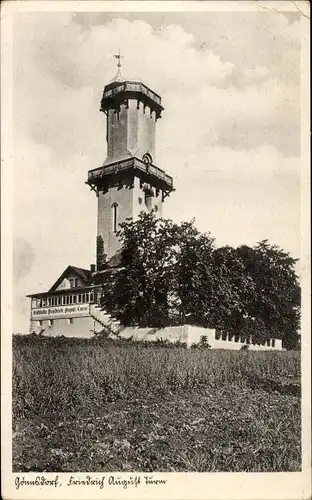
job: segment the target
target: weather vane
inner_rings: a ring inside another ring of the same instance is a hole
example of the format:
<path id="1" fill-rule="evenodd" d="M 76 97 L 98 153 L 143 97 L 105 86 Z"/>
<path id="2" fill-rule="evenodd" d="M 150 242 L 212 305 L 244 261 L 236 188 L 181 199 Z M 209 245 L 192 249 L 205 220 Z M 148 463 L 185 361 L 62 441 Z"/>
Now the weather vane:
<path id="1" fill-rule="evenodd" d="M 120 50 L 119 48 L 119 52 L 118 54 L 114 54 L 114 59 L 115 57 L 118 61 L 117 66 L 119 70 L 121 67 L 121 59 L 125 56 L 121 56 L 120 51 Z"/>

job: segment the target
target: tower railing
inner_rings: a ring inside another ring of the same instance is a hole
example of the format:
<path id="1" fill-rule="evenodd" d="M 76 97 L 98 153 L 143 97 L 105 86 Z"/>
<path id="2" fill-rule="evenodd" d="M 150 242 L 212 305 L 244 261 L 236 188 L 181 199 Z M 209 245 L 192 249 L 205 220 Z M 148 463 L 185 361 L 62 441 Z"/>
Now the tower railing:
<path id="1" fill-rule="evenodd" d="M 161 98 L 156 93 L 152 91 L 144 84 L 140 82 L 125 82 L 114 87 L 104 90 L 103 97 L 104 99 L 112 97 L 121 92 L 140 92 L 146 95 L 151 99 L 155 101 L 159 105 L 161 105 Z"/>
<path id="2" fill-rule="evenodd" d="M 102 178 L 106 176 L 119 173 L 121 171 L 133 168 L 137 169 L 143 172 L 154 176 L 160 179 L 173 188 L 173 178 L 165 173 L 163 170 L 151 164 L 148 165 L 142 161 L 137 158 L 133 158 L 120 161 L 115 163 L 111 165 L 104 166 L 88 171 L 88 183 L 91 183 L 99 181 Z"/>

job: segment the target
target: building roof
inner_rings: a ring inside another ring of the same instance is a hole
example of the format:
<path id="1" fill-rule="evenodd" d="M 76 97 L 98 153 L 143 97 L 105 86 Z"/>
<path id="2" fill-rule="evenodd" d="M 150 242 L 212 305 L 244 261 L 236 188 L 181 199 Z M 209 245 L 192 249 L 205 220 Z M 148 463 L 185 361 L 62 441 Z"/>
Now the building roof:
<path id="1" fill-rule="evenodd" d="M 83 293 L 94 289 L 100 286 L 101 285 L 96 284 L 94 285 L 88 285 L 79 287 L 75 287 L 64 289 L 51 291 L 50 289 L 49 291 L 26 295 L 26 297 L 31 298 L 41 298 L 51 296 L 63 295 L 77 293 L 75 292 Z"/>
<path id="2" fill-rule="evenodd" d="M 121 266 L 122 258 L 122 249 L 120 249 L 108 260 L 106 264 L 108 268 L 112 268 L 119 267 Z"/>
<path id="3" fill-rule="evenodd" d="M 122 267 L 122 249 L 120 249 L 106 262 L 103 270 L 93 273 L 93 282 L 95 286 L 100 285 L 106 285 L 114 280 L 117 273 Z"/>
<path id="4" fill-rule="evenodd" d="M 53 285 L 50 289 L 49 291 L 55 291 L 56 289 L 70 271 L 75 273 L 84 281 L 85 285 L 91 285 L 92 279 L 91 275 L 91 271 L 86 269 L 81 268 L 69 265 Z"/>
<path id="5" fill-rule="evenodd" d="M 74 266 L 69 265 L 63 272 L 60 276 L 48 291 L 34 294 L 27 295 L 27 297 L 31 297 L 35 298 L 47 295 L 52 292 L 55 293 L 72 293 L 72 292 L 89 288 L 90 286 L 94 287 L 99 286 L 99 283 L 104 283 L 107 279 L 115 274 L 121 266 L 122 258 L 122 251 L 120 248 L 106 263 L 105 269 L 102 271 L 93 273 L 89 270 L 82 268 Z M 66 289 L 57 291 L 58 287 L 63 280 L 70 272 L 74 272 L 76 275 L 80 277 L 84 284 L 84 285 L 74 288 Z"/>

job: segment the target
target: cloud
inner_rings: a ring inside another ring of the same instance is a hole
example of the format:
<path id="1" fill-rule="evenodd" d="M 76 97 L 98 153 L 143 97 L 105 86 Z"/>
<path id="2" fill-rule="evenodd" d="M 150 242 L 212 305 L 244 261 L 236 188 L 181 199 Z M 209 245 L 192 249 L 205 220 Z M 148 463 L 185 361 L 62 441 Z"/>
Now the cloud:
<path id="1" fill-rule="evenodd" d="M 206 141 L 216 142 L 237 149 L 252 149 L 264 142 L 273 145 L 286 156 L 299 156 L 300 111 L 299 92 L 294 78 L 283 78 L 290 70 L 299 75 L 298 29 L 296 23 L 289 24 L 283 15 L 261 14 L 262 28 L 256 23 L 257 17 L 246 14 L 244 18 L 223 13 L 209 18 L 209 39 L 203 49 L 196 48 L 196 36 L 174 24 L 164 25 L 159 32 L 142 20 L 130 22 L 124 19 L 115 19 L 104 25 L 91 26 L 88 31 L 71 21 L 70 13 L 50 14 L 20 14 L 20 20 L 16 22 L 16 123 L 20 124 L 19 129 L 41 144 L 49 142 L 54 151 L 61 155 L 68 154 L 70 142 L 76 153 L 84 154 L 94 147 L 98 154 L 105 149 L 105 136 L 103 132 L 103 117 L 97 112 L 103 87 L 114 74 L 112 55 L 121 44 L 124 56 L 123 69 L 125 76 L 146 80 L 150 86 L 161 93 L 172 123 L 183 125 L 184 129 L 197 127 L 196 133 L 203 136 L 206 130 Z M 232 38 L 236 32 L 246 43 Z M 217 35 L 215 17 L 220 21 Z M 88 123 L 92 126 L 93 134 L 89 133 Z"/>
<path id="2" fill-rule="evenodd" d="M 177 220 L 189 220 L 195 216 L 197 226 L 203 231 L 210 231 L 215 238 L 217 245 L 231 244 L 235 246 L 243 243 L 252 245 L 261 240 L 266 238 L 289 251 L 295 256 L 300 256 L 300 160 L 293 158 L 284 159 L 275 148 L 265 145 L 254 150 L 236 151 L 220 146 L 208 147 L 197 155 L 175 157 L 175 167 L 172 171 L 174 178 L 176 190 L 166 202 L 166 214 Z"/>

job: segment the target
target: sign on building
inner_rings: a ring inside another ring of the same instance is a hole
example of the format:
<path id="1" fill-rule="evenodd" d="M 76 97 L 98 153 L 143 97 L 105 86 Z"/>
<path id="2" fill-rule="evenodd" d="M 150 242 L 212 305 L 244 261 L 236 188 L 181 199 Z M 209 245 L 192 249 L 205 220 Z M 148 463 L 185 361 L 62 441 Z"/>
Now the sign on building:
<path id="1" fill-rule="evenodd" d="M 89 316 L 89 304 L 80 304 L 78 305 L 72 305 L 56 307 L 39 308 L 32 309 L 31 314 L 31 319 L 36 320 L 52 318 L 64 318 L 82 316 Z"/>

